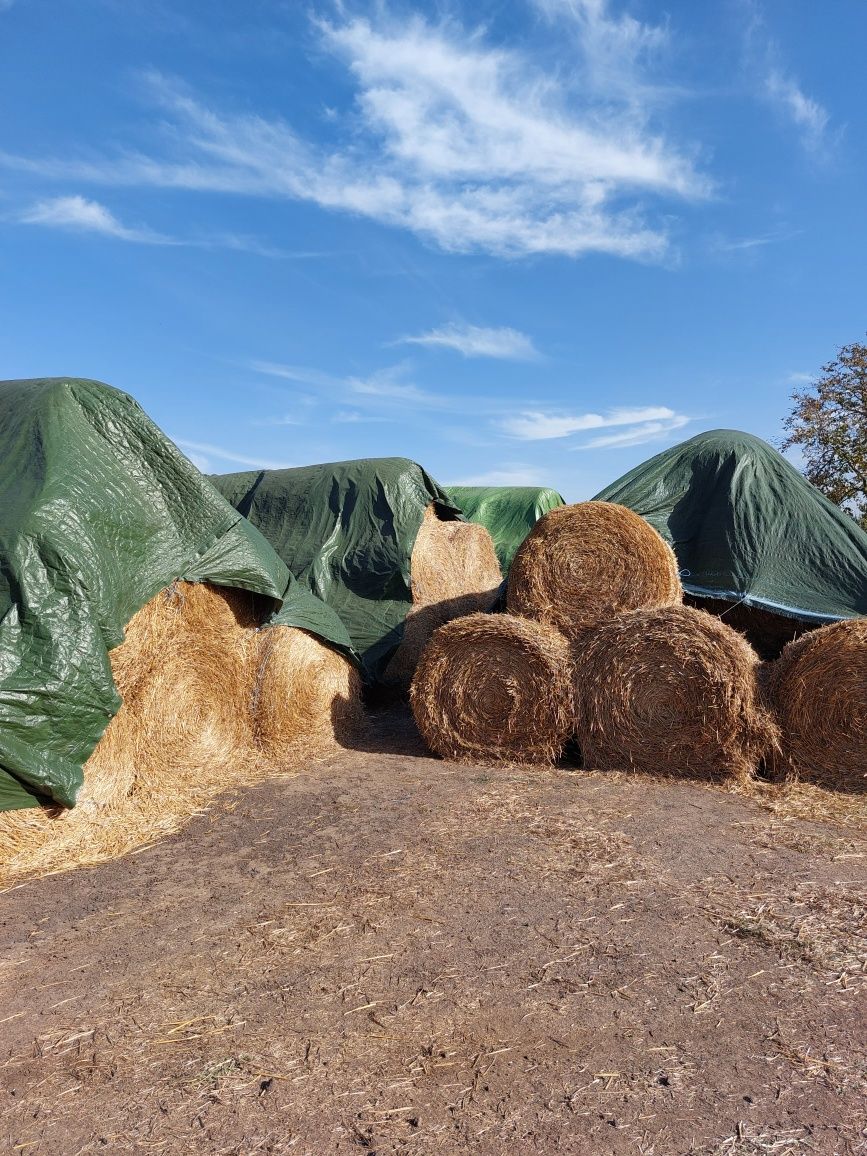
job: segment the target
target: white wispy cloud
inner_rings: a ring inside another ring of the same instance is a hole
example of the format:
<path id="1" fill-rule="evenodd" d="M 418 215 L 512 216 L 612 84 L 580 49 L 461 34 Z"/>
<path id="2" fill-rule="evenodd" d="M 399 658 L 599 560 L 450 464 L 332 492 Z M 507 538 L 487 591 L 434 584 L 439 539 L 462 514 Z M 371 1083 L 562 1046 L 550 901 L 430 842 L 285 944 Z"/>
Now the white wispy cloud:
<path id="1" fill-rule="evenodd" d="M 825 145 L 826 133 L 830 118 L 828 113 L 820 103 L 804 93 L 797 81 L 776 68 L 772 68 L 765 79 L 765 92 L 768 97 L 793 123 L 800 131 L 802 143 L 811 152 L 818 152 Z"/>
<path id="2" fill-rule="evenodd" d="M 594 413 L 568 414 L 561 412 L 526 411 L 498 421 L 498 428 L 509 436 L 529 441 L 565 438 L 577 433 L 595 429 L 622 426 L 628 426 L 661 420 L 668 421 L 680 420 L 681 416 L 668 407 L 652 406 L 648 407 L 614 409 L 605 414 Z M 682 425 L 690 419 L 683 418 Z"/>
<path id="3" fill-rule="evenodd" d="M 545 484 L 546 479 L 543 471 L 528 465 L 506 463 L 503 467 L 451 481 L 449 485 L 458 486 L 536 486 Z"/>
<path id="4" fill-rule="evenodd" d="M 596 437 L 577 447 L 577 449 L 624 448 L 658 440 L 684 427 L 691 419 L 684 415 L 675 414 L 667 420 L 655 421 L 647 421 L 620 433 Z"/>
<path id="5" fill-rule="evenodd" d="M 87 232 L 92 232 L 130 242 L 164 245 L 177 243 L 171 238 L 147 229 L 130 228 L 122 224 L 105 205 L 78 195 L 54 197 L 40 201 L 21 213 L 19 219 L 22 223 Z"/>
<path id="6" fill-rule="evenodd" d="M 503 256 L 550 253 L 574 256 L 597 251 L 637 259 L 660 258 L 668 244 L 665 226 L 647 221 L 647 198 L 692 199 L 708 196 L 711 187 L 688 153 L 649 127 L 644 115 L 618 93 L 577 93 L 551 69 L 542 69 L 524 52 L 490 45 L 482 33 L 451 24 L 432 24 L 417 16 L 401 22 L 380 13 L 376 18 L 317 23 L 324 44 L 345 63 L 356 85 L 355 109 L 337 123 L 345 142 L 329 150 L 305 140 L 284 120 L 215 110 L 177 82 L 152 73 L 147 89 L 169 129 L 163 156 L 130 152 L 92 162 L 3 156 L 2 163 L 43 175 L 96 182 L 213 191 L 310 201 L 330 210 L 350 213 L 408 230 L 447 251 L 483 251 Z"/>
<path id="7" fill-rule="evenodd" d="M 185 451 L 190 450 L 199 455 L 206 455 L 206 459 L 212 457 L 222 461 L 245 466 L 255 469 L 278 469 L 289 468 L 292 463 L 272 461 L 255 456 L 239 454 L 233 450 L 207 443 L 203 443 L 173 436 L 172 440 Z M 194 462 L 195 458 L 188 454 Z"/>
<path id="8" fill-rule="evenodd" d="M 505 327 L 484 327 L 454 323 L 419 335 L 402 337 L 399 343 L 453 349 L 468 357 L 485 357 L 507 360 L 535 360 L 539 355 L 530 337 L 516 329 Z"/>

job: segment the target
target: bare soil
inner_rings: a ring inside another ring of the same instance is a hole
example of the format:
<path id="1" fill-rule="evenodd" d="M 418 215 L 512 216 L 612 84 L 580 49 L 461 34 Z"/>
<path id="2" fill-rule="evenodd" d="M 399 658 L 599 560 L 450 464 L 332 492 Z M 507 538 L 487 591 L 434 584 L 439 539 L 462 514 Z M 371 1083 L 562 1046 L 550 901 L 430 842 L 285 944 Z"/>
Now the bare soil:
<path id="1" fill-rule="evenodd" d="M 30 1156 L 123 1152 L 385 1156 L 389 1154 L 630 1154 L 688 1156 L 865 1152 L 865 888 L 867 840 L 857 829 L 776 816 L 750 801 L 701 784 L 564 770 L 533 772 L 455 766 L 426 756 L 405 712 L 380 713 L 366 746 L 220 800 L 179 834 L 121 860 L 25 884 L 0 896 L 0 1149 Z"/>

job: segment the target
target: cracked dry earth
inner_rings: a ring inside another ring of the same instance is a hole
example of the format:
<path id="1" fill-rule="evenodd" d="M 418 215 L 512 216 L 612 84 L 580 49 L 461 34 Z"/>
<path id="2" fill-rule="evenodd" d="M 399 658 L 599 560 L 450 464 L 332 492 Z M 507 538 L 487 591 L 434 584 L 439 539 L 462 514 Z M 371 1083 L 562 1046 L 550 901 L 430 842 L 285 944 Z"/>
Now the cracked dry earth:
<path id="1" fill-rule="evenodd" d="M 748 800 L 697 784 L 560 770 L 537 772 L 460 767 L 427 757 L 405 712 L 379 714 L 366 746 L 221 800 L 172 838 L 118 861 L 25 884 L 0 896 L 0 1149 L 32 1156 L 96 1153 L 486 1154 L 567 1153 L 688 1156 L 865 1152 L 865 876 L 867 841 L 857 830 L 773 816 Z"/>

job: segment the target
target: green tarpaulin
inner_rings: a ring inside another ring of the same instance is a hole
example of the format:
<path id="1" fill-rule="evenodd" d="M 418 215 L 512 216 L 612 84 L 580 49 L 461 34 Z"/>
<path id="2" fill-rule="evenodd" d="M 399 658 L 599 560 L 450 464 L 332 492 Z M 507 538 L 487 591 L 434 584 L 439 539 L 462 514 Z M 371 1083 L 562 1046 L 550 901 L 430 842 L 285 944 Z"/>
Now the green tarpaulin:
<path id="1" fill-rule="evenodd" d="M 742 603 L 814 623 L 867 614 L 867 534 L 843 511 L 825 498 L 777 451 L 757 437 L 735 431 L 717 430 L 699 435 L 644 462 L 596 495 L 596 499 L 623 504 L 643 516 L 672 544 L 680 564 L 684 588 L 691 594 Z"/>
<path id="2" fill-rule="evenodd" d="M 564 504 L 564 498 L 554 489 L 535 487 L 467 487 L 455 486 L 448 489 L 450 496 L 469 521 L 483 525 L 491 533 L 503 574 L 506 575 L 516 552 L 537 521 L 551 509 Z"/>
<path id="3" fill-rule="evenodd" d="M 132 398 L 101 383 L 73 378 L 0 382 L 0 810 L 33 806 L 46 798 L 71 807 L 83 780 L 82 767 L 120 704 L 107 653 L 123 641 L 125 624 L 150 598 L 177 578 L 242 588 L 284 603 L 274 622 L 303 626 L 338 646 L 349 648 L 349 639 L 333 612 L 293 582 L 284 565 L 261 535 L 245 521 L 148 418 Z"/>
<path id="4" fill-rule="evenodd" d="M 235 508 L 259 528 L 293 573 L 341 616 L 370 680 L 379 678 L 402 636 L 404 620 L 412 602 L 410 587 L 411 555 L 426 507 L 433 503 L 442 518 L 462 518 L 446 493 L 418 464 L 403 458 L 379 458 L 340 462 L 291 469 L 254 471 L 214 476 L 210 479 Z"/>

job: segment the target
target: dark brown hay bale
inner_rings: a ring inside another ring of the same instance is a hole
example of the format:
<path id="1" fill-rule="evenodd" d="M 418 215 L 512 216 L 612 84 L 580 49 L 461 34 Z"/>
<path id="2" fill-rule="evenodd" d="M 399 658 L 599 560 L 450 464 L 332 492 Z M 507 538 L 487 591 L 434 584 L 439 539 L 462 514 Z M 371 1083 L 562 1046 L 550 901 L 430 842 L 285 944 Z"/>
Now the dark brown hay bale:
<path id="1" fill-rule="evenodd" d="M 851 792 L 867 792 L 867 618 L 839 621 L 809 633 L 786 646 L 779 660 L 769 666 L 768 692 L 782 730 L 781 747 L 772 760 L 772 770 L 776 778 L 799 778 L 833 789 Z"/>
<path id="2" fill-rule="evenodd" d="M 640 608 L 654 608 L 680 603 L 682 595 L 677 562 L 672 549 L 646 521 L 626 508 L 612 503 L 592 501 L 554 508 L 539 520 L 516 554 L 508 577 L 507 606 L 509 612 L 548 623 L 572 637 L 619 612 Z"/>
<path id="3" fill-rule="evenodd" d="M 637 610 L 621 614 L 586 634 L 573 645 L 574 669 L 575 732 L 586 769 L 615 769 L 714 779 L 750 776 L 777 736 L 773 722 L 762 702 L 758 686 L 759 659 L 746 641 L 736 632 L 704 612 L 680 605 L 651 610 Z"/>
<path id="4" fill-rule="evenodd" d="M 364 728 L 364 717 L 361 702 L 361 680 L 354 664 L 305 630 L 281 626 L 262 629 L 250 640 L 254 680 L 252 698 L 254 742 L 267 756 L 277 762 L 293 762 L 316 757 L 346 744 Z"/>
<path id="5" fill-rule="evenodd" d="M 560 754 L 568 738 L 570 723 L 570 659 L 568 642 L 552 627 L 509 615 L 477 613 L 448 622 L 433 634 L 419 661 L 409 695 L 417 726 L 429 747 L 445 758 L 474 764 L 519 763 L 550 763 Z"/>
<path id="6" fill-rule="evenodd" d="M 477 524 L 437 518 L 434 505 L 426 509 L 411 557 L 411 589 L 413 605 L 406 618 L 403 639 L 385 671 L 384 680 L 403 688 L 408 687 L 423 649 L 434 630 L 452 619 L 488 609 L 495 599 L 503 578 L 489 530 Z"/>

